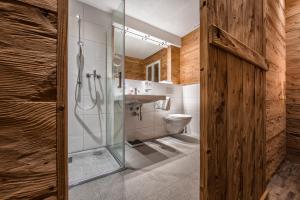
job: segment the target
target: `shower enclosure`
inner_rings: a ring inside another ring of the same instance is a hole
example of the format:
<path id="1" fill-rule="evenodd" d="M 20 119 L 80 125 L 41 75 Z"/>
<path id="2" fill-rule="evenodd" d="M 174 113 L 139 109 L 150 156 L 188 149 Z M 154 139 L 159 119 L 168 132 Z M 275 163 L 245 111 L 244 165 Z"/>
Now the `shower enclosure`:
<path id="1" fill-rule="evenodd" d="M 115 1 L 112 4 L 110 0 L 103 0 L 96 3 L 92 0 L 70 0 L 69 4 L 68 63 L 68 138 L 69 186 L 72 187 L 107 175 L 122 170 L 125 164 L 124 145 L 124 49 L 124 25 L 125 21 L 124 8 L 124 0 Z"/>

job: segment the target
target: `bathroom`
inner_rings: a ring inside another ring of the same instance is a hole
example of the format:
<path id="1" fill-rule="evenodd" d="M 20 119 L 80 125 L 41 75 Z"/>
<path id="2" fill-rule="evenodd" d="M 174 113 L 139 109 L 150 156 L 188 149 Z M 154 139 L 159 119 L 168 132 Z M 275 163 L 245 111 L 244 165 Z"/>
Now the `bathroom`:
<path id="1" fill-rule="evenodd" d="M 158 199 L 173 198 L 191 200 L 199 199 L 199 177 L 200 101 L 200 67 L 199 6 L 199 0 L 191 0 L 187 2 L 176 1 L 170 6 L 171 1 L 166 0 L 149 3 L 141 1 L 131 0 L 124 1 L 118 0 L 113 1 L 69 0 L 68 61 L 68 168 L 69 193 L 70 199 L 95 199 L 100 196 L 112 196 L 111 187 L 122 187 L 130 183 L 133 187 L 120 189 L 120 197 L 131 199 L 146 199 L 156 194 Z M 186 185 L 175 184 L 175 180 L 185 180 Z M 130 181 L 132 176 L 137 176 L 136 181 Z M 180 10 L 176 15 L 171 11 Z M 140 188 L 148 185 L 147 190 Z M 163 184 L 159 187 L 153 186 Z M 143 181 L 143 185 L 138 184 Z"/>
<path id="2" fill-rule="evenodd" d="M 15 199 L 106 200 L 236 200 L 300 199 L 300 50 L 300 0 L 137 0 L 1 0 L 0 5 L 0 50 L 0 199 L 7 200 Z"/>

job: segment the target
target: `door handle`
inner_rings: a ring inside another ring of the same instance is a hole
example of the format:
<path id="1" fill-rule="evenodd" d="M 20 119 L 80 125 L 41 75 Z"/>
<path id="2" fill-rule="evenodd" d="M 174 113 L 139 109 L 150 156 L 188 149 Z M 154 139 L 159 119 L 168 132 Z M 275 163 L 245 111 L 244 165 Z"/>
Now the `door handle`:
<path id="1" fill-rule="evenodd" d="M 118 88 L 122 88 L 122 72 L 118 72 L 118 80 L 119 78 Z"/>

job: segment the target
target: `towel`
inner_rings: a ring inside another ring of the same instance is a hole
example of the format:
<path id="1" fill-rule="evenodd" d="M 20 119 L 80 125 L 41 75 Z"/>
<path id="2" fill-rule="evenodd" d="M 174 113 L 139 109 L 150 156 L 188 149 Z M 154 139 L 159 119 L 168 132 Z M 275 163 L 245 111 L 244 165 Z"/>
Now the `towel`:
<path id="1" fill-rule="evenodd" d="M 155 109 L 159 109 L 169 111 L 171 106 L 171 99 L 170 97 L 166 97 L 166 100 L 161 100 L 156 102 L 155 105 Z"/>

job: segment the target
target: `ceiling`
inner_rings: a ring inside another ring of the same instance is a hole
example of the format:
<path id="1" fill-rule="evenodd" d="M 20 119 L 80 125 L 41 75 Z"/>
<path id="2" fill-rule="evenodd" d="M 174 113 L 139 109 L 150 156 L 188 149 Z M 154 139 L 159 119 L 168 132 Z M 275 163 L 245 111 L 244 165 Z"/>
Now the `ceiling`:
<path id="1" fill-rule="evenodd" d="M 199 0 L 126 0 L 126 15 L 136 18 L 151 25 L 161 29 L 178 36 L 182 37 L 190 32 L 195 29 L 195 27 L 199 25 L 200 21 L 199 12 Z"/>
<path id="2" fill-rule="evenodd" d="M 126 35 L 125 42 L 125 55 L 128 56 L 141 59 L 144 59 L 152 55 L 162 49 L 164 47 L 159 46 L 155 44 L 150 43 L 143 40 L 139 39 Z"/>
<path id="3" fill-rule="evenodd" d="M 117 10 L 119 7 L 122 1 L 120 0 L 77 0 L 80 1 L 91 6 L 110 13 L 114 10 Z"/>
<path id="4" fill-rule="evenodd" d="M 126 0 L 126 15 L 130 16 L 160 29 L 178 36 L 182 37 L 187 34 L 193 30 L 198 26 L 200 22 L 199 11 L 199 0 Z M 98 8 L 107 12 L 118 9 L 118 8 L 122 0 L 80 0 L 83 2 L 90 5 Z"/>

